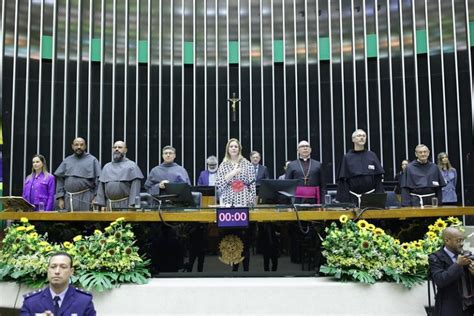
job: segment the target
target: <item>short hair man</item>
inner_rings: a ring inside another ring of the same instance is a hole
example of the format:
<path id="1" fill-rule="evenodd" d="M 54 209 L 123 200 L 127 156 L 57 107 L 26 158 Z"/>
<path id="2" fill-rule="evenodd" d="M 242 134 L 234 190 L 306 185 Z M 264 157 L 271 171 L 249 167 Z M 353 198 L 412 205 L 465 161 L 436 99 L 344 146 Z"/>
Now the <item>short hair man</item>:
<path id="1" fill-rule="evenodd" d="M 141 186 L 141 181 L 144 177 L 140 169 L 135 162 L 132 161 L 125 157 L 128 149 L 124 141 L 116 141 L 113 146 L 113 160 L 105 165 L 99 179 L 99 187 L 96 200 L 96 204 L 105 207 L 106 205 L 109 210 L 116 208 L 127 208 L 131 206 L 139 207 L 135 203 L 137 195 L 139 197 Z"/>
<path id="2" fill-rule="evenodd" d="M 262 179 L 269 179 L 269 173 L 267 167 L 261 164 L 260 165 L 261 157 L 261 156 L 259 152 L 254 150 L 250 154 L 250 160 L 255 170 L 256 184 L 256 185 L 260 185 Z"/>
<path id="3" fill-rule="evenodd" d="M 430 204 L 433 197 L 437 197 L 440 205 L 442 201 L 442 189 L 446 184 L 442 173 L 436 164 L 433 163 L 428 160 L 430 153 L 430 151 L 427 146 L 423 144 L 418 144 L 415 149 L 415 155 L 417 159 L 409 163 L 401 177 L 400 183 L 402 202 L 402 206 L 422 206 L 427 203 Z"/>
<path id="4" fill-rule="evenodd" d="M 151 170 L 149 175 L 145 183 L 145 190 L 152 195 L 157 195 L 160 193 L 160 189 L 165 189 L 165 183 L 186 183 L 190 184 L 190 180 L 187 171 L 181 166 L 174 162 L 176 155 L 176 149 L 169 145 L 163 148 L 162 151 L 163 163 L 155 167 Z"/>
<path id="5" fill-rule="evenodd" d="M 206 161 L 207 165 L 207 169 L 202 171 L 199 176 L 197 183 L 198 186 L 214 186 L 215 184 L 216 177 L 218 168 L 218 161 L 217 157 L 212 155 L 208 157 Z"/>
<path id="6" fill-rule="evenodd" d="M 86 211 L 91 209 L 91 204 L 97 192 L 98 180 L 101 170 L 98 160 L 92 155 L 86 152 L 87 147 L 86 142 L 83 138 L 78 137 L 73 140 L 72 144 L 73 154 L 65 158 L 54 173 L 57 180 L 56 189 L 56 197 L 60 209 L 65 209 L 69 211 Z"/>
<path id="7" fill-rule="evenodd" d="M 43 289 L 32 292 L 25 295 L 23 304 L 20 314 L 22 316 L 27 316 L 39 314 L 43 314 L 47 312 L 57 315 L 74 315 L 95 316 L 96 314 L 92 300 L 92 294 L 76 288 L 69 284 L 69 281 L 74 272 L 72 256 L 64 252 L 59 252 L 52 255 L 49 260 L 47 274 L 49 285 Z"/>
<path id="8" fill-rule="evenodd" d="M 462 296 L 469 296 L 474 293 L 469 293 L 470 287 L 466 288 L 466 283 L 473 281 L 472 274 L 474 274 L 474 264 L 469 255 L 465 255 L 463 249 L 464 237 L 462 232 L 457 227 L 448 227 L 442 233 L 444 247 L 429 256 L 429 263 L 430 275 L 438 290 L 436 295 L 435 306 L 435 315 L 473 315 L 472 299 L 464 300 Z"/>
<path id="9" fill-rule="evenodd" d="M 297 148 L 298 154 L 298 158 L 288 164 L 285 174 L 285 179 L 302 179 L 302 185 L 309 186 L 320 186 L 320 194 L 324 195 L 326 190 L 326 185 L 322 168 L 322 164 L 318 161 L 311 158 L 311 147 L 309 143 L 305 140 L 299 142 Z"/>
<path id="10" fill-rule="evenodd" d="M 385 172 L 377 156 L 374 152 L 365 149 L 367 136 L 364 130 L 357 128 L 352 135 L 353 149 L 346 153 L 343 158 L 339 169 L 337 194 L 336 199 L 341 202 L 350 202 L 360 205 L 360 198 L 362 194 L 379 193 L 384 193 L 382 179 Z"/>

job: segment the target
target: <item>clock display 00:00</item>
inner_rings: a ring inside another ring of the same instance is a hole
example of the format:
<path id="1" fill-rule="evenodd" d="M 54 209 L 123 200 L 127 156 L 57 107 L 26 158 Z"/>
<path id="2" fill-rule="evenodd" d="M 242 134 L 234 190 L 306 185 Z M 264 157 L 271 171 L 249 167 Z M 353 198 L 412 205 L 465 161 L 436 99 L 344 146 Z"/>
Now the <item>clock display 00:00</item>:
<path id="1" fill-rule="evenodd" d="M 232 221 L 236 221 L 238 222 L 243 221 L 247 221 L 248 216 L 246 212 L 244 211 L 240 212 L 237 212 L 233 213 L 223 212 L 218 215 L 219 217 L 219 221 L 223 222 L 225 221 L 227 222 Z"/>
<path id="2" fill-rule="evenodd" d="M 238 207 L 236 208 L 221 208 L 217 209 L 216 216 L 217 223 L 219 228 L 232 228 L 239 227 L 243 228 L 248 227 L 249 223 L 249 209 L 244 207 Z"/>

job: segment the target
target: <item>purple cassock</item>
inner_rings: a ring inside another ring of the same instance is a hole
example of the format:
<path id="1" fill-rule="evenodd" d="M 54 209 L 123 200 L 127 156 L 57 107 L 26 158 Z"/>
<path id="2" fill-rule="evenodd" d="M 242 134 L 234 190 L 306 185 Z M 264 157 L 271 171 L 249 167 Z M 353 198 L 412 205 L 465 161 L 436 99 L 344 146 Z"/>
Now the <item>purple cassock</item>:
<path id="1" fill-rule="evenodd" d="M 42 202 L 44 206 L 44 210 L 49 211 L 53 210 L 54 206 L 55 186 L 55 177 L 50 173 L 46 178 L 42 171 L 39 175 L 33 174 L 28 176 L 25 181 L 23 188 L 23 192 L 22 197 L 30 203 L 35 205 L 36 212 L 40 203 Z"/>

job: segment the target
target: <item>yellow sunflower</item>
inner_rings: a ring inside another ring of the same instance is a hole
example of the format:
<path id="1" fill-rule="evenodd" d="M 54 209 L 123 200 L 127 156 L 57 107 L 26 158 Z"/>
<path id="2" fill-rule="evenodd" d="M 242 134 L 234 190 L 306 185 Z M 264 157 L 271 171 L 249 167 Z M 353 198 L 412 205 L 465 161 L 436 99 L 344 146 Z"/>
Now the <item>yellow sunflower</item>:
<path id="1" fill-rule="evenodd" d="M 344 214 L 339 217 L 339 221 L 343 224 L 345 224 L 348 220 L 349 219 L 347 215 Z"/>
<path id="2" fill-rule="evenodd" d="M 385 234 L 383 229 L 379 228 L 375 228 L 374 233 L 375 235 L 380 236 L 381 236 Z"/>
<path id="3" fill-rule="evenodd" d="M 63 243 L 64 247 L 67 249 L 73 248 L 71 247 L 73 246 L 69 241 L 68 243 L 67 241 Z"/>
<path id="4" fill-rule="evenodd" d="M 74 237 L 73 240 L 75 242 L 77 242 L 81 240 L 82 239 L 82 235 L 78 235 Z"/>
<path id="5" fill-rule="evenodd" d="M 357 223 L 357 226 L 361 229 L 366 229 L 369 224 L 367 221 L 363 220 L 359 220 Z"/>
<path id="6" fill-rule="evenodd" d="M 25 217 L 21 217 L 20 221 L 23 223 L 27 223 L 28 221 L 29 220 Z"/>
<path id="7" fill-rule="evenodd" d="M 367 230 L 372 231 L 376 230 L 375 229 L 375 225 L 371 224 L 368 224 L 367 226 Z"/>
<path id="8" fill-rule="evenodd" d="M 435 222 L 434 226 L 438 228 L 439 229 L 443 229 L 447 227 L 447 223 L 441 219 L 439 219 Z"/>

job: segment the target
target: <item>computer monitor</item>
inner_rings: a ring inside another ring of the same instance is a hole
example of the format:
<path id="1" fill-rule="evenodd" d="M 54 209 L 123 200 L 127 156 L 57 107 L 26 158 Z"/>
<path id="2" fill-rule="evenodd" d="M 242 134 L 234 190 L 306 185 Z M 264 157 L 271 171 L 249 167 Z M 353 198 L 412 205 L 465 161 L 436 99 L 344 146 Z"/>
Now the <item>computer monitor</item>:
<path id="1" fill-rule="evenodd" d="M 360 209 L 385 209 L 386 205 L 387 195 L 386 193 L 373 193 L 369 194 L 362 194 L 360 202 Z"/>
<path id="2" fill-rule="evenodd" d="M 165 183 L 165 189 L 161 191 L 161 194 L 157 198 L 171 202 L 172 206 L 184 207 L 188 206 L 195 207 L 196 205 L 191 192 L 191 186 L 187 183 Z"/>
<path id="3" fill-rule="evenodd" d="M 262 179 L 259 190 L 258 200 L 258 204 L 292 204 L 292 200 L 294 197 L 296 188 L 300 181 L 296 179 L 281 180 L 267 179 Z"/>

